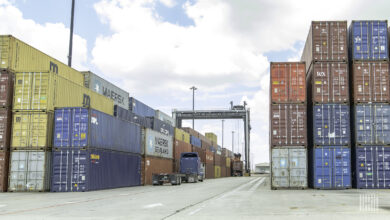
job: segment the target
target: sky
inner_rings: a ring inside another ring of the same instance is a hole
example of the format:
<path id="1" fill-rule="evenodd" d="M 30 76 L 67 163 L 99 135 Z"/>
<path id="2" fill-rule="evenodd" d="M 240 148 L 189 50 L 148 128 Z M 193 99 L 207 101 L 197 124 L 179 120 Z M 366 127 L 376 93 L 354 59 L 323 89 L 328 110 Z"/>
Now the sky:
<path id="1" fill-rule="evenodd" d="M 269 122 L 269 61 L 299 61 L 309 29 L 311 20 L 355 20 L 374 19 L 387 20 L 389 16 L 390 2 L 385 0 L 351 0 L 337 1 L 301 0 L 297 1 L 283 0 L 137 0 L 76 0 L 73 55 L 73 67 L 79 70 L 90 70 L 128 91 L 130 95 L 155 108 L 170 114 L 173 109 L 192 109 L 192 95 L 191 86 L 196 86 L 195 109 L 228 109 L 232 100 L 236 104 L 241 104 L 246 101 L 251 112 L 251 156 L 252 164 L 269 161 L 268 144 Z M 0 34 L 10 34 L 67 64 L 71 0 L 0 0 Z M 243 134 L 243 122 L 239 120 L 224 120 L 224 147 L 231 149 L 233 144 L 235 152 L 242 151 L 244 139 Z M 222 120 L 201 120 L 195 122 L 195 129 L 201 132 L 215 132 L 218 136 L 218 142 L 222 146 Z M 184 126 L 191 126 L 192 121 L 185 121 Z"/>

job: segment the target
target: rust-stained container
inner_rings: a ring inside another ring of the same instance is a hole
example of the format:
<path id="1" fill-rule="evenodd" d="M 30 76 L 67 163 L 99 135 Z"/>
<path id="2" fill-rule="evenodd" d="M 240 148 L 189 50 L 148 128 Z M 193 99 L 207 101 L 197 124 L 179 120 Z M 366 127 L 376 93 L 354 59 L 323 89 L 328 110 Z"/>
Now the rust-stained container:
<path id="1" fill-rule="evenodd" d="M 306 103 L 306 68 L 304 62 L 271 62 L 271 68 L 270 66 L 271 76 L 270 78 L 271 82 L 270 90 L 271 88 L 271 103 Z"/>
<path id="2" fill-rule="evenodd" d="M 205 161 L 207 161 L 204 163 L 209 164 L 214 164 L 214 153 L 208 150 L 206 150 L 206 159 Z"/>
<path id="3" fill-rule="evenodd" d="M 6 192 L 8 187 L 8 177 L 9 159 L 9 152 L 7 151 L 0 151 L 0 192 Z"/>
<path id="4" fill-rule="evenodd" d="M 205 163 L 206 161 L 206 150 L 195 146 L 192 146 L 192 152 L 197 152 L 201 160 L 201 163 Z"/>
<path id="5" fill-rule="evenodd" d="M 222 167 L 226 167 L 226 157 L 225 156 L 221 156 L 221 160 L 220 165 Z"/>
<path id="6" fill-rule="evenodd" d="M 212 142 L 208 140 L 201 140 L 201 145 L 202 149 L 209 150 L 212 145 Z"/>
<path id="7" fill-rule="evenodd" d="M 307 80 L 308 86 L 308 99 L 313 103 L 349 103 L 349 81 L 348 64 L 344 62 L 317 62 L 312 65 L 308 73 Z"/>
<path id="8" fill-rule="evenodd" d="M 187 127 L 183 127 L 185 128 L 180 128 L 185 131 L 191 135 L 196 137 L 199 138 L 200 134 L 200 133 L 196 131 L 191 128 Z"/>
<path id="9" fill-rule="evenodd" d="M 166 173 L 172 173 L 173 171 L 173 160 L 171 159 L 152 157 L 147 157 L 143 158 L 144 162 L 141 162 L 141 178 L 143 178 L 140 182 L 145 184 L 143 185 L 151 185 L 152 183 L 152 178 L 153 174 Z"/>
<path id="10" fill-rule="evenodd" d="M 13 95 L 14 75 L 9 71 L 5 69 L 1 69 L 0 72 L 0 107 L 5 108 L 7 108 L 12 107 Z"/>
<path id="11" fill-rule="evenodd" d="M 270 112 L 271 121 L 270 125 L 271 127 L 270 131 L 271 133 L 270 137 L 271 141 L 270 142 L 272 147 L 277 146 L 307 146 L 307 112 L 306 105 L 302 104 L 275 104 L 271 105 Z"/>
<path id="12" fill-rule="evenodd" d="M 186 142 L 174 139 L 174 146 L 173 144 L 174 150 L 174 159 L 176 160 L 180 160 L 181 153 L 186 152 L 193 152 L 191 151 L 192 149 L 191 144 L 187 143 Z"/>
<path id="13" fill-rule="evenodd" d="M 227 177 L 231 177 L 232 175 L 231 171 L 231 167 L 227 167 Z"/>
<path id="14" fill-rule="evenodd" d="M 211 179 L 215 178 L 214 172 L 215 174 L 214 164 L 207 164 L 207 162 L 205 166 L 206 172 L 206 179 Z"/>
<path id="15" fill-rule="evenodd" d="M 353 62 L 351 72 L 352 80 L 351 86 L 352 88 L 352 98 L 354 103 L 390 103 L 390 93 L 389 66 L 388 62 L 380 61 L 376 62 L 373 61 L 369 62 Z"/>
<path id="16" fill-rule="evenodd" d="M 0 151 L 8 151 L 10 147 L 11 134 L 11 130 L 12 114 L 11 109 L 3 108 L 4 109 L 0 109 Z"/>
<path id="17" fill-rule="evenodd" d="M 306 69 L 308 70 L 313 61 L 335 61 L 348 62 L 348 46 L 347 39 L 348 35 L 347 26 L 347 21 L 312 21 L 305 45 L 302 55 L 301 60 L 302 61 L 306 62 Z"/>
<path id="18" fill-rule="evenodd" d="M 221 156 L 222 155 L 214 154 L 214 165 L 216 166 L 220 166 L 221 164 L 222 158 L 221 160 Z"/>
<path id="19" fill-rule="evenodd" d="M 226 177 L 227 175 L 227 168 L 225 167 L 221 167 L 221 177 Z"/>

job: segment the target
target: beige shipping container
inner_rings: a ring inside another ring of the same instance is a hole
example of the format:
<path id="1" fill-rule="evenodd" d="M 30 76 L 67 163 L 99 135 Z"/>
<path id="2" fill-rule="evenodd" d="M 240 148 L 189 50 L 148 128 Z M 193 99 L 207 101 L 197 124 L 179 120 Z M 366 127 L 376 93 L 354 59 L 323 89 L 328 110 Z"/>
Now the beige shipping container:
<path id="1" fill-rule="evenodd" d="M 12 134 L 11 143 L 11 150 L 43 150 L 50 149 L 52 144 L 52 132 L 53 120 L 54 120 L 52 112 L 17 112 L 13 114 Z"/>
<path id="2" fill-rule="evenodd" d="M 214 173 L 214 178 L 220 178 L 221 176 L 221 166 L 214 166 L 214 170 L 215 168 Z"/>
<path id="3" fill-rule="evenodd" d="M 33 71 L 38 71 L 49 70 L 79 85 L 83 85 L 84 81 L 83 74 L 76 70 L 55 59 L 33 47 L 21 41 L 10 35 L 0 35 L 0 68 L 9 69 L 14 72 Z"/>
<path id="4" fill-rule="evenodd" d="M 231 158 L 227 157 L 226 160 L 226 167 L 229 167 L 230 169 L 231 163 Z"/>
<path id="5" fill-rule="evenodd" d="M 52 111 L 56 108 L 67 107 L 89 107 L 111 115 L 113 115 L 114 101 L 89 89 L 74 83 L 58 75 L 48 72 L 21 72 L 15 74 L 15 84 L 13 108 L 14 111 L 23 110 L 33 111 L 37 110 L 48 111 Z"/>
<path id="6" fill-rule="evenodd" d="M 175 128 L 175 139 L 178 140 L 182 141 L 186 143 L 190 144 L 190 134 L 181 129 L 177 128 Z"/>
<path id="7" fill-rule="evenodd" d="M 209 133 L 205 133 L 206 138 L 207 138 L 213 143 L 217 144 L 217 135 L 211 132 L 207 132 Z"/>

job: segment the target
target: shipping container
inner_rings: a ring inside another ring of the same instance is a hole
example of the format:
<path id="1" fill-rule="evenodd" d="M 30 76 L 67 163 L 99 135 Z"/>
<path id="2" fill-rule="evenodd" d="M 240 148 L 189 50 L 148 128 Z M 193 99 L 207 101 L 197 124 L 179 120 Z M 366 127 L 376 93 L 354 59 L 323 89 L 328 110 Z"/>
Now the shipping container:
<path id="1" fill-rule="evenodd" d="M 174 128 L 175 132 L 174 138 L 177 140 L 183 141 L 184 142 L 190 144 L 190 137 L 189 133 L 188 133 L 183 130 L 179 128 Z"/>
<path id="2" fill-rule="evenodd" d="M 352 74 L 351 72 L 352 80 L 351 84 L 352 90 L 352 98 L 354 103 L 390 103 L 390 91 L 389 66 L 388 62 L 380 61 L 376 62 L 373 61 L 369 62 L 354 62 L 352 65 Z"/>
<path id="3" fill-rule="evenodd" d="M 310 178 L 309 182 L 311 186 L 316 189 L 346 189 L 352 187 L 351 164 L 351 148 L 342 146 L 321 146 L 321 147 L 310 148 L 309 160 L 310 166 L 309 165 L 310 175 L 309 173 Z"/>
<path id="4" fill-rule="evenodd" d="M 70 147 L 77 148 L 94 148 L 118 151 L 133 153 L 141 153 L 141 130 L 140 126 L 134 123 L 128 122 L 115 117 L 93 109 L 79 108 L 63 108 L 55 110 L 54 123 L 54 148 L 66 148 Z"/>
<path id="5" fill-rule="evenodd" d="M 168 173 L 172 173 L 173 171 L 173 163 L 172 159 L 161 158 L 155 157 L 145 157 L 144 160 L 144 166 L 141 167 L 143 174 L 143 178 L 142 182 L 146 185 L 151 185 L 152 183 L 152 178 L 153 174 Z"/>
<path id="6" fill-rule="evenodd" d="M 201 145 L 202 149 L 209 150 L 210 150 L 210 147 L 212 147 L 212 142 L 208 140 L 204 141 L 206 140 L 201 140 Z"/>
<path id="7" fill-rule="evenodd" d="M 0 192 L 5 192 L 7 191 L 8 181 L 8 177 L 9 159 L 9 152 L 7 151 L 0 151 Z"/>
<path id="8" fill-rule="evenodd" d="M 174 127 L 175 125 L 175 121 L 172 117 L 165 113 L 160 110 L 156 110 L 155 112 L 155 116 L 154 117 L 169 124 Z"/>
<path id="9" fill-rule="evenodd" d="M 48 191 L 50 187 L 51 165 L 51 152 L 45 151 L 12 151 L 10 154 L 9 182 L 8 187 L 8 191 L 14 192 L 17 191 Z"/>
<path id="10" fill-rule="evenodd" d="M 349 79 L 348 64 L 341 62 L 318 62 L 313 64 L 308 73 L 307 79 L 308 89 L 308 98 L 310 103 L 349 103 Z"/>
<path id="11" fill-rule="evenodd" d="M 321 61 L 339 61 L 343 62 L 348 61 L 347 26 L 347 21 L 312 21 L 310 28 L 301 58 L 301 61 L 306 61 L 306 67 L 307 71 L 312 63 L 312 62 Z"/>
<path id="12" fill-rule="evenodd" d="M 356 144 L 361 145 L 390 145 L 390 104 L 360 104 L 355 106 L 354 115 L 355 113 L 354 122 L 354 140 Z"/>
<path id="13" fill-rule="evenodd" d="M 216 178 L 220 178 L 221 176 L 221 167 L 216 165 L 214 167 L 215 171 L 214 169 L 214 177 Z"/>
<path id="14" fill-rule="evenodd" d="M 206 171 L 205 173 L 206 173 L 205 175 L 206 179 L 211 179 L 215 178 L 215 171 L 214 164 L 206 163 L 205 167 Z"/>
<path id="15" fill-rule="evenodd" d="M 155 117 L 155 110 L 147 105 L 141 102 L 133 97 L 130 97 L 129 100 L 129 110 L 138 115 L 145 117 Z"/>
<path id="16" fill-rule="evenodd" d="M 201 141 L 200 139 L 196 137 L 191 135 L 190 137 L 190 141 L 191 145 L 201 148 L 202 144 L 201 145 Z"/>
<path id="17" fill-rule="evenodd" d="M 180 160 L 181 154 L 182 153 L 186 152 L 190 152 L 192 151 L 192 147 L 191 144 L 187 143 L 186 142 L 175 139 L 174 140 L 174 145 L 173 143 L 174 151 L 174 159 L 179 160 Z"/>
<path id="18" fill-rule="evenodd" d="M 307 152 L 306 148 L 298 147 L 291 147 L 283 146 L 279 148 L 275 148 L 271 149 L 271 164 L 272 162 L 271 171 L 271 189 L 278 189 L 289 188 L 302 189 L 307 188 Z"/>
<path id="19" fill-rule="evenodd" d="M 270 78 L 271 82 L 271 88 L 270 86 L 271 94 L 271 103 L 306 103 L 306 70 L 304 62 L 271 62 L 270 66 L 271 76 Z"/>
<path id="20" fill-rule="evenodd" d="M 296 145 L 307 146 L 307 124 L 306 105 L 300 104 L 275 104 L 271 106 L 271 124 L 270 122 L 271 130 L 271 145 L 274 146 L 298 146 Z"/>
<path id="21" fill-rule="evenodd" d="M 145 117 L 137 115 L 129 110 L 123 108 L 117 105 L 115 105 L 114 108 L 114 116 L 123 120 L 138 124 L 140 126 L 144 128 L 151 128 L 151 126 L 150 121 L 145 118 Z"/>
<path id="22" fill-rule="evenodd" d="M 212 151 L 206 150 L 205 153 L 205 163 L 208 164 L 213 164 L 214 166 L 214 153 Z"/>
<path id="23" fill-rule="evenodd" d="M 82 73 L 84 77 L 84 86 L 94 91 L 95 92 L 105 96 L 113 100 L 115 105 L 118 105 L 123 108 L 127 109 L 129 106 L 129 94 L 128 92 L 124 90 L 104 79 L 95 74 L 90 71 L 84 71 L 80 73 Z"/>
<path id="24" fill-rule="evenodd" d="M 231 177 L 232 175 L 231 167 L 227 167 L 227 177 Z"/>
<path id="25" fill-rule="evenodd" d="M 388 60 L 388 41 L 387 20 L 383 21 L 352 21 L 352 22 L 349 28 L 350 46 L 349 45 L 350 50 L 351 60 Z"/>
<path id="26" fill-rule="evenodd" d="M 227 157 L 226 160 L 226 167 L 230 168 L 231 166 L 231 158 Z"/>
<path id="27" fill-rule="evenodd" d="M 206 150 L 193 145 L 192 146 L 192 152 L 197 152 L 200 158 L 201 162 L 202 163 L 206 163 Z"/>
<path id="28" fill-rule="evenodd" d="M 173 138 L 172 136 L 168 136 L 150 129 L 146 128 L 142 130 L 142 155 L 158 157 L 173 159 Z"/>
<path id="29" fill-rule="evenodd" d="M 31 112 L 25 111 L 23 112 L 17 112 L 13 113 L 12 131 L 11 138 L 11 150 L 17 150 L 19 149 L 24 150 L 46 150 L 52 148 L 53 116 L 53 112 Z"/>
<path id="30" fill-rule="evenodd" d="M 184 128 L 180 128 L 190 134 L 192 136 L 199 138 L 200 134 L 200 133 L 193 129 L 188 127 L 182 127 Z"/>
<path id="31" fill-rule="evenodd" d="M 13 106 L 13 110 L 17 111 L 20 110 L 29 110 L 52 111 L 56 108 L 69 107 L 90 107 L 111 115 L 113 115 L 114 105 L 113 100 L 112 100 L 89 89 L 76 84 L 71 81 L 52 73 L 44 72 L 19 72 L 15 74 L 15 88 Z"/>
<path id="32" fill-rule="evenodd" d="M 211 132 L 206 132 L 205 135 L 206 138 L 210 141 L 216 144 L 217 144 L 218 137 L 217 136 L 217 135 Z"/>
<path id="33" fill-rule="evenodd" d="M 0 151 L 8 151 L 10 147 L 11 134 L 11 130 L 12 114 L 11 110 L 7 108 L 2 108 L 4 109 L 0 109 Z"/>
<path id="34" fill-rule="evenodd" d="M 219 155 L 215 153 L 214 156 L 214 165 L 216 165 L 220 166 L 222 162 L 221 155 Z"/>
<path id="35" fill-rule="evenodd" d="M 355 173 L 354 182 L 354 186 L 359 189 L 390 189 L 390 146 L 356 146 L 355 150 L 354 161 Z"/>
<path id="36" fill-rule="evenodd" d="M 313 106 L 313 122 L 312 126 L 313 138 L 314 145 L 350 145 L 351 138 L 350 127 L 350 110 L 349 105 L 339 104 L 318 104 Z"/>
<path id="37" fill-rule="evenodd" d="M 227 176 L 227 168 L 225 167 L 221 167 L 221 176 L 222 178 Z"/>
<path id="38" fill-rule="evenodd" d="M 174 127 L 172 126 L 168 123 L 162 121 L 158 119 L 151 117 L 147 117 L 148 120 L 149 118 L 150 124 L 151 125 L 146 127 L 150 127 L 154 130 L 166 135 L 173 136 L 174 136 Z M 148 121 L 147 123 L 149 123 Z"/>
<path id="39" fill-rule="evenodd" d="M 80 192 L 107 189 L 123 187 L 139 186 L 141 181 L 141 156 L 136 154 L 114 151 L 98 149 L 80 149 L 62 148 L 64 149 L 52 151 L 52 165 L 51 188 L 51 192 Z"/>
<path id="40" fill-rule="evenodd" d="M 13 95 L 14 78 L 14 74 L 8 70 L 7 70 L 4 69 L 0 70 L 0 107 L 5 108 L 7 108 L 12 107 Z M 1 55 L 1 49 L 0 51 L 0 57 Z"/>
<path id="41" fill-rule="evenodd" d="M 76 70 L 57 60 L 51 57 L 27 44 L 21 41 L 10 35 L 0 35 L 0 68 L 12 70 L 14 72 L 35 71 L 39 71 L 50 70 L 50 72 L 57 74 L 81 86 L 83 86 L 84 79 L 82 74 Z"/>
<path id="42" fill-rule="evenodd" d="M 222 148 L 222 156 L 227 157 L 229 157 L 229 151 L 228 153 L 229 150 L 225 148 Z"/>

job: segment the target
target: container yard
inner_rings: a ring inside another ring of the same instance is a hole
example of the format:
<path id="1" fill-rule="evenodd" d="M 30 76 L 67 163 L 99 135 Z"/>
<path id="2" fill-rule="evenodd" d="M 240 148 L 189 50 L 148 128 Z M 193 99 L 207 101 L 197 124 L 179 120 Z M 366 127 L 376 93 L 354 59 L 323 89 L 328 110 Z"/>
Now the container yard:
<path id="1" fill-rule="evenodd" d="M 119 37 L 118 27 L 110 23 L 114 37 L 100 36 L 87 52 L 89 57 L 84 59 L 85 64 L 71 66 L 72 57 L 80 56 L 80 41 L 84 37 L 77 35 L 73 49 L 73 30 L 74 8 L 72 8 L 68 65 L 45 52 L 44 48 L 23 34 L 0 33 L 0 219 L 277 219 L 390 219 L 390 97 L 389 32 L 388 21 L 381 17 L 376 20 L 340 20 L 305 20 L 305 32 L 297 34 L 294 45 L 288 50 L 272 49 L 265 53 L 251 49 L 257 60 L 264 55 L 266 76 L 251 79 L 246 92 L 224 89 L 222 76 L 236 77 L 229 69 L 239 72 L 236 87 L 244 87 L 238 79 L 260 69 L 250 67 L 249 60 L 235 61 L 217 79 L 213 74 L 214 68 L 201 62 L 195 64 L 209 69 L 202 72 L 191 66 L 176 66 L 167 57 L 178 52 L 169 52 L 163 60 L 151 48 L 151 54 L 140 54 L 139 60 L 122 44 L 125 54 L 109 52 L 109 56 L 124 55 L 129 63 L 118 63 L 95 58 L 103 53 L 95 48 L 104 44 L 106 48 L 116 47 L 104 41 L 134 40 L 130 35 Z M 222 38 L 222 42 L 238 46 L 244 53 L 227 54 L 228 59 L 249 56 L 244 48 L 253 43 L 231 41 Z M 199 27 L 204 14 L 193 11 L 195 2 L 182 7 L 200 17 L 190 29 Z M 189 94 L 187 83 L 192 83 L 192 109 L 188 108 L 191 99 L 181 97 L 184 86 Z M 178 51 L 189 46 L 179 36 L 172 46 Z M 155 25 L 174 25 L 157 13 Z M 186 68 L 190 68 L 193 82 L 185 82 Z M 140 65 L 141 59 L 154 73 L 150 76 Z M 103 1 L 96 3 L 95 8 L 102 4 L 112 7 L 117 3 Z M 256 167 L 262 163 L 269 172 L 256 172 Z M 280 31 L 277 37 L 287 39 L 290 32 Z M 198 85 L 208 75 L 207 89 Z M 230 108 L 221 107 L 220 99 L 227 103 L 230 98 Z M 168 91 L 164 84 L 175 85 L 175 90 Z M 198 62 L 198 57 L 182 57 L 186 59 Z M 115 19 L 107 17 L 100 20 L 110 22 Z M 284 31 L 283 23 L 278 23 L 277 28 Z M 109 70 L 112 64 L 118 65 L 114 71 Z M 287 54 L 291 51 L 295 54 L 294 58 Z M 149 56 L 156 60 L 157 64 L 150 61 Z M 168 78 L 161 81 L 159 74 Z M 269 39 L 264 38 L 267 43 L 274 45 Z M 134 29 L 133 24 L 123 24 Z M 162 42 L 156 41 L 155 47 Z"/>

